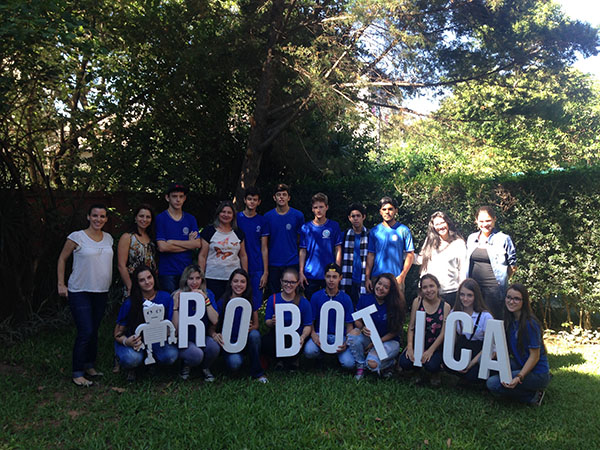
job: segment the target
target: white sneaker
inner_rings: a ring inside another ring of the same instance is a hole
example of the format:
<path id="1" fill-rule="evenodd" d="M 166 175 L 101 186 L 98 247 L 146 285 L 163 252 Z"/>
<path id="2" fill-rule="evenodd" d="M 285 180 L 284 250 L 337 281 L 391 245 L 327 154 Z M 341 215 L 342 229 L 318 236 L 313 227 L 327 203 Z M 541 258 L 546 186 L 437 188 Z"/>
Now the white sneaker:
<path id="1" fill-rule="evenodd" d="M 268 381 L 267 377 L 263 375 L 254 380 L 260 383 L 264 384 L 268 383 Z"/>

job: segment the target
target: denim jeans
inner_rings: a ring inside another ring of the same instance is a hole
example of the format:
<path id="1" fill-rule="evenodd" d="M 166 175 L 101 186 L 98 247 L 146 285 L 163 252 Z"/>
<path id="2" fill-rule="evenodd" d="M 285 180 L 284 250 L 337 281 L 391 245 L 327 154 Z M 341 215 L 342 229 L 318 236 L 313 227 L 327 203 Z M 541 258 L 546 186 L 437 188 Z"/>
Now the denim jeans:
<path id="1" fill-rule="evenodd" d="M 400 367 L 404 370 L 420 370 L 421 368 L 430 373 L 436 373 L 440 372 L 441 368 L 442 358 L 443 357 L 441 348 L 434 352 L 429 361 L 423 363 L 422 367 L 415 366 L 413 362 L 407 356 L 405 351 L 400 355 L 399 359 L 399 363 Z"/>
<path id="2" fill-rule="evenodd" d="M 69 305 L 77 330 L 77 334 L 73 348 L 72 361 L 72 377 L 75 378 L 83 376 L 86 370 L 94 367 L 97 358 L 98 338 L 98 330 L 103 317 L 108 297 L 108 293 L 75 292 L 68 292 L 68 299 Z"/>
<path id="3" fill-rule="evenodd" d="M 368 355 L 365 355 L 365 348 L 371 343 L 371 339 L 363 334 L 361 333 L 358 335 L 348 335 L 347 342 L 353 355 L 358 369 L 363 368 L 361 369 L 367 368 L 372 371 L 379 373 L 393 366 L 396 358 L 400 350 L 400 343 L 396 340 L 390 340 L 382 343 L 388 355 L 384 360 L 380 360 L 374 348 L 369 351 Z M 376 362 L 376 367 L 372 368 L 367 362 L 372 361 Z"/>
<path id="4" fill-rule="evenodd" d="M 207 336 L 205 339 L 205 347 L 203 348 L 196 346 L 195 342 L 189 341 L 187 348 L 179 349 L 179 357 L 185 365 L 193 367 L 202 365 L 202 368 L 209 368 L 216 359 L 220 350 L 219 344 L 211 337 Z"/>
<path id="5" fill-rule="evenodd" d="M 115 353 L 119 361 L 120 365 L 123 369 L 132 369 L 143 365 L 146 357 L 146 351 L 142 350 L 136 351 L 131 347 L 115 342 L 114 345 Z M 161 365 L 172 365 L 177 360 L 178 352 L 176 345 L 170 344 L 166 344 L 162 347 L 157 343 L 152 345 L 152 354 L 157 363 Z"/>
<path id="6" fill-rule="evenodd" d="M 175 290 L 179 289 L 180 275 L 159 275 L 158 277 L 159 285 L 159 289 L 167 292 L 171 295 Z"/>
<path id="7" fill-rule="evenodd" d="M 244 353 L 248 356 L 250 367 L 250 372 L 252 377 L 257 378 L 265 374 L 261 365 L 260 358 L 261 336 L 258 330 L 251 330 L 248 336 L 248 340 L 245 349 L 238 353 L 232 353 L 224 352 L 224 358 L 227 369 L 233 372 L 238 371 L 242 366 L 244 358 Z"/>
<path id="8" fill-rule="evenodd" d="M 304 354 L 307 359 L 313 359 L 322 358 L 324 353 L 321 348 L 317 346 L 310 337 L 306 342 L 304 350 Z M 354 369 L 355 365 L 355 361 L 349 346 L 343 351 L 336 354 L 341 365 L 345 369 L 350 370 Z M 327 334 L 327 341 L 329 344 L 333 344 L 335 340 L 335 334 Z"/>
<path id="9" fill-rule="evenodd" d="M 489 377 L 486 383 L 488 389 L 494 396 L 511 398 L 519 401 L 523 403 L 530 403 L 535 397 L 536 391 L 545 389 L 548 385 L 550 381 L 550 372 L 545 373 L 530 373 L 524 377 L 523 382 L 512 389 L 506 388 L 502 385 L 498 374 Z M 511 368 L 513 378 L 520 372 L 521 368 L 511 358 Z"/>

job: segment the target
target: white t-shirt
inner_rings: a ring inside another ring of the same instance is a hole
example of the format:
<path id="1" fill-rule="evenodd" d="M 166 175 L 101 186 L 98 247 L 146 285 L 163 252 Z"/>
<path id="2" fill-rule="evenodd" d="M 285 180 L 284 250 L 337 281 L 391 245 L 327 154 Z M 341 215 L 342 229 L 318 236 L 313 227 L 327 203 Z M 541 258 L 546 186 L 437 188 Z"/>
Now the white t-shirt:
<path id="1" fill-rule="evenodd" d="M 479 312 L 473 311 L 472 315 L 473 327 L 475 330 L 474 337 L 470 340 L 477 341 L 483 341 L 487 323 L 487 321 L 493 319 L 492 315 L 486 311 L 481 311 L 481 316 L 477 325 L 477 329 L 475 329 L 475 324 L 477 323 L 477 319 L 479 315 Z M 462 334 L 468 339 L 470 339 L 471 333 L 461 332 L 459 325 L 457 322 L 456 327 L 456 331 L 458 334 Z"/>
<path id="2" fill-rule="evenodd" d="M 68 291 L 73 292 L 93 292 L 97 293 L 108 292 L 112 279 L 113 257 L 113 237 L 109 234 L 103 231 L 103 237 L 100 242 L 96 242 L 87 235 L 84 230 L 80 230 L 71 233 L 67 238 L 76 243 L 77 247 L 73 252 L 73 269 L 68 281 Z"/>
<path id="3" fill-rule="evenodd" d="M 243 244 L 243 234 L 240 230 L 224 233 L 211 226 L 205 228 L 202 233 L 202 238 L 209 242 L 209 249 L 207 257 L 205 275 L 206 279 L 224 280 L 228 280 L 232 272 L 236 269 L 241 267 L 241 262 L 239 256 L 240 249 Z"/>
<path id="4" fill-rule="evenodd" d="M 434 275 L 440 283 L 440 294 L 444 294 L 457 291 L 460 284 L 466 277 L 467 268 L 466 253 L 466 245 L 464 240 L 460 239 L 456 239 L 441 251 L 433 250 L 431 258 L 428 262 L 427 266 L 421 273 L 421 275 L 428 274 Z M 417 261 L 420 265 L 422 258 L 420 254 Z"/>

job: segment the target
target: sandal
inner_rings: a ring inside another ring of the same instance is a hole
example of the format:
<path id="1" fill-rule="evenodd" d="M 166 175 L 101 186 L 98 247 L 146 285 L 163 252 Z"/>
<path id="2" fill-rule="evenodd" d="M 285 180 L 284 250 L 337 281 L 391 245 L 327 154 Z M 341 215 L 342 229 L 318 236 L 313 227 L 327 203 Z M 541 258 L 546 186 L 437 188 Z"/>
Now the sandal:
<path id="1" fill-rule="evenodd" d="M 72 378 L 72 383 L 79 387 L 89 387 L 93 385 L 93 381 L 87 380 L 87 379 L 83 377 L 78 377 L 80 378 Z"/>
<path id="2" fill-rule="evenodd" d="M 94 368 L 90 368 L 85 371 L 85 374 L 91 377 L 101 377 L 104 375 L 103 373 L 98 371 Z"/>

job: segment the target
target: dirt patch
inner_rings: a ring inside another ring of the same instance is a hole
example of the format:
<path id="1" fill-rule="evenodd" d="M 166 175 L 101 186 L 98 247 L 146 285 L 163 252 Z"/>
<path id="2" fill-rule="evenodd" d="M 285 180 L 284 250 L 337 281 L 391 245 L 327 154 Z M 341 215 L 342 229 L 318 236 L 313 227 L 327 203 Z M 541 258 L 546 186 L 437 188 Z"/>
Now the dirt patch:
<path id="1" fill-rule="evenodd" d="M 0 363 L 0 375 L 25 375 L 28 371 L 24 368 L 15 364 L 12 364 Z"/>

